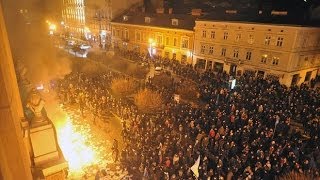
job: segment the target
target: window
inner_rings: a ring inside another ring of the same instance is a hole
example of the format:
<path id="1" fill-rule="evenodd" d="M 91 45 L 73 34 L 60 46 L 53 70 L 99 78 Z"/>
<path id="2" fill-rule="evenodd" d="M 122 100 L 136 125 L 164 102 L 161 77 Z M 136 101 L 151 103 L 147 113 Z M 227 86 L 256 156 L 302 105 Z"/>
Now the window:
<path id="1" fill-rule="evenodd" d="M 239 54 L 239 50 L 237 49 L 235 49 L 234 52 L 233 56 L 234 58 L 238 58 Z"/>
<path id="2" fill-rule="evenodd" d="M 224 40 L 227 40 L 228 38 L 228 32 L 224 32 Z"/>
<path id="3" fill-rule="evenodd" d="M 252 52 L 250 51 L 249 50 L 246 54 L 246 60 L 251 60 Z"/>
<path id="4" fill-rule="evenodd" d="M 279 58 L 277 57 L 273 57 L 272 60 L 272 64 L 274 65 L 278 65 L 279 61 Z"/>
<path id="5" fill-rule="evenodd" d="M 172 19 L 172 25 L 174 26 L 178 26 L 178 19 Z"/>
<path id="6" fill-rule="evenodd" d="M 146 40 L 146 33 L 144 32 L 142 32 L 142 41 L 145 42 Z"/>
<path id="7" fill-rule="evenodd" d="M 211 31 L 211 36 L 210 34 L 211 39 L 214 39 L 215 37 L 215 31 Z"/>
<path id="8" fill-rule="evenodd" d="M 284 38 L 282 37 L 278 37 L 277 41 L 277 45 L 278 47 L 282 47 Z"/>
<path id="9" fill-rule="evenodd" d="M 205 45 L 201 45 L 201 54 L 205 54 L 206 46 Z"/>
<path id="10" fill-rule="evenodd" d="M 151 19 L 150 17 L 145 17 L 145 23 L 150 23 Z"/>
<path id="11" fill-rule="evenodd" d="M 173 45 L 176 46 L 177 46 L 177 38 L 174 38 L 174 42 Z"/>
<path id="12" fill-rule="evenodd" d="M 305 81 L 309 81 L 311 79 L 312 71 L 308 71 L 307 73 L 306 71 Z"/>
<path id="13" fill-rule="evenodd" d="M 169 37 L 166 37 L 166 45 L 169 45 L 170 43 Z"/>
<path id="14" fill-rule="evenodd" d="M 265 54 L 263 55 L 262 55 L 261 59 L 261 63 L 262 63 L 266 64 L 267 62 L 267 57 L 269 57 Z"/>
<path id="15" fill-rule="evenodd" d="M 239 42 L 241 38 L 241 34 L 237 34 L 236 37 L 235 41 L 238 42 Z"/>
<path id="16" fill-rule="evenodd" d="M 271 39 L 271 35 L 267 35 L 265 39 L 265 45 L 270 45 Z"/>
<path id="17" fill-rule="evenodd" d="M 124 37 L 125 39 L 129 39 L 129 33 L 127 29 L 125 29 L 124 33 Z"/>
<path id="18" fill-rule="evenodd" d="M 128 21 L 128 16 L 124 15 L 123 17 L 123 21 Z"/>
<path id="19" fill-rule="evenodd" d="M 136 41 L 140 41 L 141 39 L 141 32 L 136 32 Z"/>
<path id="20" fill-rule="evenodd" d="M 226 48 L 222 48 L 221 55 L 222 56 L 226 56 Z"/>
<path id="21" fill-rule="evenodd" d="M 248 43 L 251 44 L 253 44 L 254 40 L 254 35 L 252 34 L 250 34 L 248 39 Z"/>
<path id="22" fill-rule="evenodd" d="M 214 49 L 214 48 L 215 47 L 211 46 L 209 48 L 209 54 L 211 54 L 212 56 Z"/>
<path id="23" fill-rule="evenodd" d="M 182 48 L 188 48 L 189 46 L 189 40 L 186 38 L 182 38 Z"/>
<path id="24" fill-rule="evenodd" d="M 161 35 L 157 35 L 156 41 L 157 43 L 157 45 L 162 45 L 162 36 Z"/>
<path id="25" fill-rule="evenodd" d="M 206 31 L 204 29 L 202 32 L 202 37 L 205 38 L 206 38 Z"/>

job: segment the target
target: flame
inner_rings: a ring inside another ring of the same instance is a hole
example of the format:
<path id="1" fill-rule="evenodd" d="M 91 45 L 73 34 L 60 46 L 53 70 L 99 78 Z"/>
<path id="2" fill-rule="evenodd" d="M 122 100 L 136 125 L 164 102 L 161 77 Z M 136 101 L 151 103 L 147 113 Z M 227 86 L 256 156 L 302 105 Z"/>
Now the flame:
<path id="1" fill-rule="evenodd" d="M 49 110 L 51 116 L 56 129 L 58 142 L 61 150 L 65 158 L 68 162 L 69 166 L 69 172 L 68 179 L 81 179 L 85 174 L 89 177 L 93 176 L 94 177 L 97 170 L 106 168 L 107 165 L 113 162 L 112 157 L 111 148 L 111 144 L 107 137 L 107 134 L 102 130 L 98 128 L 93 126 L 87 118 L 84 119 L 80 117 L 78 118 L 69 115 L 68 113 L 74 113 L 74 109 L 69 112 L 65 110 L 63 105 L 54 102 L 52 103 L 48 103 L 52 106 Z"/>
<path id="2" fill-rule="evenodd" d="M 74 126 L 71 121 L 70 117 L 68 117 L 66 122 L 63 127 L 60 127 L 59 130 L 58 136 L 59 142 L 61 149 L 63 152 L 66 159 L 69 163 L 69 168 L 71 172 L 75 172 L 80 173 L 86 166 L 95 164 L 96 162 L 96 153 L 93 148 L 87 145 L 88 139 L 84 133 L 78 132 L 76 130 Z"/>

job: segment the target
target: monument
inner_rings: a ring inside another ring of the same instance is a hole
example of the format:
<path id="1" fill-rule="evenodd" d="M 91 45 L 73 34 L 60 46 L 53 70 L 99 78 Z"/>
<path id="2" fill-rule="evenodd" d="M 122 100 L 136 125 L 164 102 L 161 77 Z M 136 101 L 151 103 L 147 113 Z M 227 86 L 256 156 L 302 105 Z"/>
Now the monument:
<path id="1" fill-rule="evenodd" d="M 63 155 L 59 147 L 57 139 L 57 135 L 53 124 L 44 112 L 44 108 L 45 102 L 42 98 L 38 91 L 34 89 L 30 92 L 26 106 L 29 109 L 33 112 L 33 117 L 30 119 L 28 127 L 24 127 L 28 132 L 28 136 L 30 144 L 29 149 L 32 164 L 31 168 L 34 179 L 44 179 L 48 180 L 55 179 L 66 179 L 68 172 L 68 164 Z"/>

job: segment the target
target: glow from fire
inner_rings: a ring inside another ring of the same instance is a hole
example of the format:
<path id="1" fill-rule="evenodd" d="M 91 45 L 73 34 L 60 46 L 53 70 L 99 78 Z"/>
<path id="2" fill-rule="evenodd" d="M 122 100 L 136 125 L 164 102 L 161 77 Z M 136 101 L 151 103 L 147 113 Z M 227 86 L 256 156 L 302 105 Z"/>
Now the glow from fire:
<path id="1" fill-rule="evenodd" d="M 93 148 L 92 148 L 87 145 L 88 141 L 88 137 L 85 134 L 85 132 L 78 132 L 75 128 L 71 121 L 70 117 L 68 117 L 66 122 L 62 128 L 61 126 L 58 130 L 58 137 L 60 146 L 66 159 L 69 163 L 69 168 L 71 172 L 73 172 L 82 173 L 83 169 L 88 166 L 91 165 L 96 164 L 96 153 Z"/>

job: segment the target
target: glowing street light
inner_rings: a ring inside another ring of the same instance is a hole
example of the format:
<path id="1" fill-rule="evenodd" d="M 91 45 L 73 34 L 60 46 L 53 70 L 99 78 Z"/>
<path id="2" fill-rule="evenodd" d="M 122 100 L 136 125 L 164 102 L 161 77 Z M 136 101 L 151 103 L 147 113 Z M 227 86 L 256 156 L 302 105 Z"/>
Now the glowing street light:
<path id="1" fill-rule="evenodd" d="M 50 30 L 55 31 L 56 29 L 56 25 L 54 24 L 50 24 L 49 27 Z"/>

